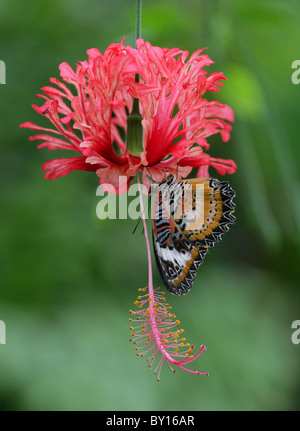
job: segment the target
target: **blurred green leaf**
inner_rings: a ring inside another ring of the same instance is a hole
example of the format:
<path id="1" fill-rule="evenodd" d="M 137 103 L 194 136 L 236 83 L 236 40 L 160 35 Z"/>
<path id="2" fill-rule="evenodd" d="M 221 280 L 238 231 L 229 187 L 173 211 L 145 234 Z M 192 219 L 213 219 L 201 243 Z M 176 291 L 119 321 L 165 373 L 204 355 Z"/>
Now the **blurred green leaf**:
<path id="1" fill-rule="evenodd" d="M 36 150 L 34 143 L 28 141 L 29 131 L 18 127 L 24 121 L 46 124 L 30 107 L 41 87 L 48 84 L 50 76 L 59 77 L 58 65 L 65 60 L 73 67 L 80 60 L 86 59 L 86 50 L 93 47 L 104 50 L 108 44 L 127 38 L 125 43 L 134 44 L 134 2 L 86 0 L 73 1 L 41 0 L 3 0 L 0 4 L 0 59 L 6 62 L 7 85 L 0 85 L 1 156 L 0 271 L 0 319 L 6 322 L 8 344 L 0 346 L 0 410 L 241 410 L 299 410 L 299 363 L 300 347 L 291 343 L 291 322 L 299 318 L 300 293 L 299 288 L 299 177 L 300 149 L 298 144 L 299 88 L 291 82 L 291 64 L 298 56 L 300 5 L 299 1 L 241 0 L 224 1 L 172 0 L 143 1 L 142 36 L 153 44 L 191 51 L 208 46 L 207 54 L 216 62 L 207 72 L 223 71 L 228 80 L 220 91 L 210 95 L 215 99 L 232 106 L 236 117 L 231 140 L 224 145 L 218 137 L 210 138 L 212 156 L 234 159 L 238 165 L 237 175 L 225 177 L 237 192 L 236 223 L 220 244 L 216 245 L 199 271 L 192 291 L 184 297 L 168 297 L 191 342 L 209 347 L 197 364 L 198 370 L 210 371 L 210 377 L 196 376 L 179 371 L 174 375 L 165 363 L 159 384 L 143 359 L 136 359 L 133 347 L 129 342 L 128 313 L 140 287 L 148 283 L 145 243 L 140 227 L 133 236 L 134 220 L 99 220 L 96 216 L 98 178 L 93 173 L 76 172 L 55 181 L 44 181 L 41 171 L 43 161 L 65 155 Z M 155 285 L 162 283 L 154 268 Z"/>

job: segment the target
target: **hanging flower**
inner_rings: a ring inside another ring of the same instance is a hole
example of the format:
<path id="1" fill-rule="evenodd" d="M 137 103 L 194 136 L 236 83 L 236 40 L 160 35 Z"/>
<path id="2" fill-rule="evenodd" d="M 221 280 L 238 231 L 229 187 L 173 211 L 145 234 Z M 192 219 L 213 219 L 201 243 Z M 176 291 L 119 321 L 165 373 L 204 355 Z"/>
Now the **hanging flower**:
<path id="1" fill-rule="evenodd" d="M 170 49 L 152 46 L 149 42 L 137 39 L 137 49 L 124 45 L 124 40 L 120 43 L 112 44 L 102 53 L 96 49 L 87 50 L 88 61 L 82 61 L 77 64 L 75 72 L 67 63 L 62 63 L 59 68 L 61 77 L 64 83 L 52 77 L 49 82 L 57 87 L 47 86 L 42 88 L 42 93 L 37 96 L 46 100 L 42 106 L 32 105 L 36 111 L 50 120 L 52 127 L 46 128 L 27 122 L 20 126 L 42 132 L 29 139 L 43 141 L 38 148 L 71 150 L 77 153 L 76 157 L 53 159 L 43 164 L 46 179 L 54 179 L 67 174 L 74 170 L 95 171 L 100 178 L 101 183 L 108 183 L 118 188 L 120 175 L 126 180 L 119 191 L 124 193 L 139 170 L 143 172 L 143 183 L 149 186 L 147 173 L 156 181 L 162 181 L 166 172 L 176 174 L 179 179 L 188 175 L 193 167 L 201 167 L 197 175 L 208 176 L 208 167 L 212 166 L 222 175 L 235 172 L 236 166 L 234 161 L 212 158 L 204 150 L 210 149 L 206 138 L 219 132 L 224 142 L 230 138 L 231 123 L 234 118 L 231 108 L 216 101 L 208 101 L 203 97 L 206 92 L 218 91 L 225 77 L 222 73 L 213 73 L 209 76 L 203 68 L 213 62 L 202 50 L 195 51 L 189 58 L 189 53 L 176 48 Z M 131 142 L 126 142 L 128 118 L 133 106 L 134 99 L 138 100 L 142 121 L 142 140 L 139 151 L 131 151 Z M 72 90 L 65 84 L 72 84 Z M 134 79 L 138 75 L 140 81 Z"/>

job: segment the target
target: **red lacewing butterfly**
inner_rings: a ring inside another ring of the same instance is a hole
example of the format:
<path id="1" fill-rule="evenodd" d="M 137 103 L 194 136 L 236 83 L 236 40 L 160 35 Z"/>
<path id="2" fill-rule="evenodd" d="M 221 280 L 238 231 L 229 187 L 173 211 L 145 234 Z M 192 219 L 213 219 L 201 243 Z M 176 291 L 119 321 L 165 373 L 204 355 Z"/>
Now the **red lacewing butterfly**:
<path id="1" fill-rule="evenodd" d="M 169 175 L 157 187 L 153 211 L 153 238 L 154 252 L 158 270 L 165 286 L 170 292 L 176 295 L 186 294 L 192 286 L 195 276 L 207 253 L 209 248 L 222 239 L 222 234 L 230 230 L 228 225 L 236 222 L 233 214 L 235 207 L 233 200 L 235 193 L 227 182 L 212 178 L 200 178 L 188 179 L 177 182 L 173 175 Z"/>

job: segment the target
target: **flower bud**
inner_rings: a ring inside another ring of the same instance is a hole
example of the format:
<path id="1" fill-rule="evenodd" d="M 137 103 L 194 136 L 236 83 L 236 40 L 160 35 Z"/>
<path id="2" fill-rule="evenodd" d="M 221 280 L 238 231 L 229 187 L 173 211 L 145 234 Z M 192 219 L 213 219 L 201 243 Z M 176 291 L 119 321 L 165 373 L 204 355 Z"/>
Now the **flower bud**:
<path id="1" fill-rule="evenodd" d="M 143 130 L 142 123 L 143 117 L 139 112 L 138 105 L 139 101 L 135 98 L 134 100 L 133 108 L 131 114 L 127 118 L 127 140 L 126 144 L 128 153 L 134 156 L 139 156 L 144 151 L 143 144 Z"/>

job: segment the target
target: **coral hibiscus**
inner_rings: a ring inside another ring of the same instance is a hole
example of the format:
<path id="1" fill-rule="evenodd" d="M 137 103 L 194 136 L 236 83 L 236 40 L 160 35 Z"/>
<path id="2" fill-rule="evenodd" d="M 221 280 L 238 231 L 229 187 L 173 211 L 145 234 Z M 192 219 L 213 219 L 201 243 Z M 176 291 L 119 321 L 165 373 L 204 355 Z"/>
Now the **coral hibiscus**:
<path id="1" fill-rule="evenodd" d="M 88 60 L 79 62 L 75 72 L 66 62 L 59 65 L 62 82 L 52 77 L 49 81 L 57 87 L 45 86 L 37 97 L 45 99 L 45 103 L 41 106 L 32 105 L 36 111 L 49 119 L 54 127 L 45 128 L 26 121 L 22 126 L 42 132 L 29 139 L 44 141 L 37 147 L 41 148 L 71 150 L 80 154 L 76 157 L 54 159 L 44 163 L 43 170 L 47 179 L 54 179 L 75 170 L 95 171 L 100 178 L 101 183 L 108 183 L 118 188 L 120 175 L 126 179 L 118 192 L 124 192 L 138 171 L 142 171 L 144 184 L 148 185 L 147 173 L 156 181 L 161 181 L 167 172 L 176 174 L 178 178 L 187 176 L 193 167 L 200 168 L 199 175 L 208 177 L 208 167 L 213 166 L 219 174 L 234 173 L 236 166 L 233 161 L 213 158 L 202 150 L 210 148 L 206 138 L 219 132 L 224 142 L 229 139 L 231 128 L 230 122 L 234 119 L 231 108 L 216 101 L 209 101 L 202 97 L 207 92 L 218 91 L 225 77 L 222 73 L 207 74 L 203 67 L 211 65 L 212 61 L 201 49 L 191 54 L 176 48 L 170 49 L 153 46 L 139 38 L 135 48 L 124 45 L 124 41 L 109 46 L 103 54 L 96 49 L 87 50 Z M 134 100 L 138 100 L 140 112 L 142 116 L 142 140 L 139 152 L 130 151 L 130 142 L 126 142 L 127 128 L 129 114 L 132 110 Z M 73 85 L 74 92 L 65 83 Z"/>

